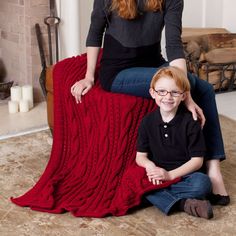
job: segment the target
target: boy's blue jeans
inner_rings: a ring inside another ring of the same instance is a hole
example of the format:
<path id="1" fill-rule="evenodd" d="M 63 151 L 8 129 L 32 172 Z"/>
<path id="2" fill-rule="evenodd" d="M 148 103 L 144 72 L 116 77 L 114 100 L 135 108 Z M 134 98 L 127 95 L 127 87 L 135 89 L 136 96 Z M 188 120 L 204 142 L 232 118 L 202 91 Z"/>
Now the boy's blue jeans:
<path id="1" fill-rule="evenodd" d="M 203 131 L 205 139 L 207 151 L 205 159 L 208 160 L 214 159 L 225 160 L 225 154 L 223 141 L 221 131 L 218 114 L 215 98 L 215 93 L 212 85 L 205 81 L 200 79 L 196 76 L 192 74 L 188 73 L 188 77 L 191 85 L 191 95 L 194 100 L 202 109 L 206 118 L 206 122 Z M 131 95 L 144 97 L 151 98 L 149 93 L 150 83 L 153 76 L 159 68 L 135 67 L 133 68 L 125 69 L 118 74 L 113 82 L 111 89 L 111 92 L 119 93 L 123 93 Z M 168 66 L 168 62 L 162 66 Z"/>
<path id="2" fill-rule="evenodd" d="M 182 177 L 181 181 L 174 184 L 166 188 L 154 191 L 150 193 L 149 193 L 145 196 L 149 202 L 150 202 L 164 213 L 168 215 L 170 211 L 175 204 L 176 203 L 182 199 L 194 198 L 197 199 L 204 199 L 211 193 L 212 187 L 210 179 L 207 175 L 200 172 L 196 172 Z"/>

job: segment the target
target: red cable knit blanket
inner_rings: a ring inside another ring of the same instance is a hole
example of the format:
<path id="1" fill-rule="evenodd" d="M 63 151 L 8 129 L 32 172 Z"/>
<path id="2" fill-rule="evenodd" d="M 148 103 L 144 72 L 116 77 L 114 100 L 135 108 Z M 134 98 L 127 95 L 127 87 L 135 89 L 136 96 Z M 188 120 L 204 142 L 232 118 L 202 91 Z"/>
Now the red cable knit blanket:
<path id="1" fill-rule="evenodd" d="M 70 58 L 56 64 L 53 75 L 54 79 L 54 134 L 53 143 L 50 160 L 43 174 L 34 187 L 22 196 L 15 198 L 11 198 L 12 202 L 20 206 L 28 206 L 34 210 L 56 213 L 61 213 L 69 210 L 75 216 L 103 217 L 109 215 L 113 215 L 118 216 L 126 214 L 127 210 L 139 204 L 142 195 L 146 192 L 155 189 L 168 186 L 172 182 L 167 182 L 161 185 L 157 186 L 152 185 L 146 177 L 145 170 L 135 164 L 137 128 L 143 116 L 154 108 L 154 104 L 151 100 L 125 95 L 108 93 L 101 89 L 98 83 L 84 96 L 81 104 L 77 104 L 71 94 L 70 89 L 74 82 L 80 79 L 84 78 L 86 67 L 86 55 Z"/>

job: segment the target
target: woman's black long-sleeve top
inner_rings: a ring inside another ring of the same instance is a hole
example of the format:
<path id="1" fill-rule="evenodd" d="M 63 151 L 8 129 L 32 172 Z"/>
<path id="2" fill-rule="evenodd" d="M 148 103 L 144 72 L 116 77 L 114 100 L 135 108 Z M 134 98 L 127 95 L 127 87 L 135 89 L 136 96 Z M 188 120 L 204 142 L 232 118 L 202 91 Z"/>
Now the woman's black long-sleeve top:
<path id="1" fill-rule="evenodd" d="M 183 48 L 181 39 L 182 27 L 182 22 L 183 0 L 165 0 L 162 11 L 152 12 L 144 11 L 143 0 L 138 1 L 138 9 L 139 13 L 137 18 L 132 20 L 123 19 L 116 14 L 116 12 L 110 12 L 110 6 L 111 0 L 95 0 L 91 17 L 91 22 L 89 31 L 86 42 L 86 47 L 101 47 L 103 41 L 103 53 L 101 63 L 100 76 L 100 81 L 103 88 L 109 91 L 115 77 L 121 70 L 132 67 L 157 67 L 165 62 L 161 54 L 161 36 L 163 28 L 165 27 L 166 51 L 168 61 L 180 58 L 184 58 Z"/>

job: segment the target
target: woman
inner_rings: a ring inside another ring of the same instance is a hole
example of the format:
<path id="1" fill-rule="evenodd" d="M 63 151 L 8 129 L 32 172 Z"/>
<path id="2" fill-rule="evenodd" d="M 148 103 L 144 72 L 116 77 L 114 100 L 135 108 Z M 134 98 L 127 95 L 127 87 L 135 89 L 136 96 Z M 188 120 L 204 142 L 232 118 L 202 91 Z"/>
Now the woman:
<path id="1" fill-rule="evenodd" d="M 150 82 L 154 74 L 160 67 L 168 65 L 175 66 L 187 73 L 186 64 L 181 40 L 182 22 L 183 0 L 95 0 L 91 19 L 91 23 L 86 43 L 87 49 L 87 71 L 84 79 L 77 82 L 71 87 L 71 92 L 77 102 L 81 102 L 83 97 L 92 87 L 94 83 L 95 66 L 97 62 L 98 54 L 103 42 L 103 52 L 99 77 L 101 85 L 105 90 L 117 93 L 123 93 L 137 96 L 150 97 L 149 92 Z M 193 75 L 188 74 L 191 86 L 191 94 L 189 92 L 185 101 L 185 105 L 192 114 L 194 119 L 200 119 L 206 141 L 207 151 L 206 161 L 207 173 L 212 181 L 213 189 L 213 194 L 210 200 L 214 204 L 226 205 L 231 201 L 225 188 L 220 168 L 220 161 L 225 159 L 224 147 L 221 133 L 217 110 L 214 91 L 211 85 Z M 165 61 L 161 54 L 161 34 L 165 26 L 166 48 L 168 62 Z"/>

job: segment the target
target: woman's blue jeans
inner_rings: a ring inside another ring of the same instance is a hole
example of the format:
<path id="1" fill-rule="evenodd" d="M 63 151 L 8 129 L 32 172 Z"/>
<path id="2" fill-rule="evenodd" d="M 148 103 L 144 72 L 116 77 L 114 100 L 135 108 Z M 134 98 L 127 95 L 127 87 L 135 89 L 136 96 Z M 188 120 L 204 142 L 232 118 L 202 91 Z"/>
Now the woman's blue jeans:
<path id="1" fill-rule="evenodd" d="M 196 76 L 192 74 L 188 73 L 188 77 L 191 85 L 191 95 L 194 100 L 202 109 L 206 118 L 206 122 L 203 130 L 207 151 L 205 159 L 208 160 L 214 159 L 225 160 L 225 154 L 223 140 L 219 120 L 217 108 L 215 98 L 215 93 L 212 85 L 205 81 L 200 79 Z M 118 74 L 113 82 L 111 89 L 111 92 L 119 93 L 123 93 L 131 95 L 144 97 L 151 98 L 149 93 L 150 83 L 153 76 L 159 68 L 135 67 L 133 68 L 125 69 Z M 162 67 L 169 65 L 166 62 Z"/>
<path id="2" fill-rule="evenodd" d="M 212 187 L 210 179 L 207 175 L 200 172 L 196 172 L 182 177 L 181 181 L 171 185 L 169 187 L 154 191 L 150 193 L 149 193 L 145 196 L 148 201 L 158 208 L 164 213 L 168 215 L 175 204 L 176 203 L 182 199 L 206 199 L 209 194 L 211 193 Z"/>

